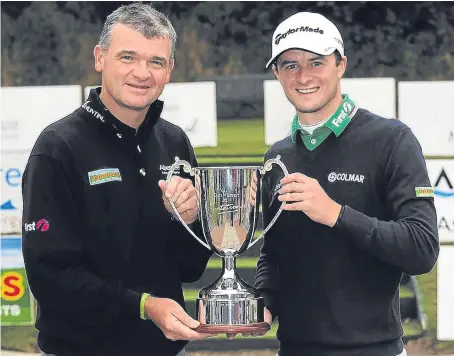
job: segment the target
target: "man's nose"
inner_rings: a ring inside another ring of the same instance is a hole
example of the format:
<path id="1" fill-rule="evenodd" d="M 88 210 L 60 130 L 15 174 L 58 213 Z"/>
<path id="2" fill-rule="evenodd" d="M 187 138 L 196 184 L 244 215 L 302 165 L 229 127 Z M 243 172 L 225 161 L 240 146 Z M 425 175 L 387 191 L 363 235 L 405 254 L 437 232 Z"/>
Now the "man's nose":
<path id="1" fill-rule="evenodd" d="M 134 69 L 133 74 L 137 79 L 143 81 L 148 79 L 151 77 L 151 73 L 148 67 L 146 62 L 140 62 L 138 66 Z"/>
<path id="2" fill-rule="evenodd" d="M 304 84 L 305 84 L 311 81 L 312 77 L 312 75 L 309 67 L 305 66 L 302 66 L 298 72 L 297 79 L 299 83 Z"/>

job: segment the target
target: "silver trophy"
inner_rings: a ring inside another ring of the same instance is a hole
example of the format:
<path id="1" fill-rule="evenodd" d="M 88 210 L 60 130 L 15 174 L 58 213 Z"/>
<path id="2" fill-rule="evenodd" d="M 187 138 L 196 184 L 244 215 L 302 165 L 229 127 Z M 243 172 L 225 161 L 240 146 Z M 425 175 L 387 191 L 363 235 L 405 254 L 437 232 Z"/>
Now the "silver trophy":
<path id="1" fill-rule="evenodd" d="M 215 167 L 202 167 L 192 168 L 188 162 L 175 157 L 175 162 L 171 167 L 167 175 L 167 183 L 171 181 L 174 171 L 182 165 L 185 172 L 195 177 L 195 186 L 197 190 L 199 206 L 198 217 L 201 223 L 205 242 L 200 238 L 184 223 L 173 202 L 169 201 L 175 215 L 178 219 L 198 242 L 218 255 L 222 258 L 222 274 L 215 282 L 200 291 L 196 302 L 197 318 L 201 325 L 195 330 L 205 333 L 250 333 L 266 331 L 271 327 L 264 320 L 264 298 L 259 296 L 259 292 L 240 278 L 236 270 L 236 257 L 257 243 L 273 225 L 281 213 L 284 203 L 282 203 L 277 213 L 270 223 L 258 237 L 254 237 L 258 220 L 262 180 L 265 173 L 272 170 L 272 164 L 277 164 L 287 177 L 288 171 L 278 155 L 276 158 L 267 160 L 263 167 L 255 166 Z"/>

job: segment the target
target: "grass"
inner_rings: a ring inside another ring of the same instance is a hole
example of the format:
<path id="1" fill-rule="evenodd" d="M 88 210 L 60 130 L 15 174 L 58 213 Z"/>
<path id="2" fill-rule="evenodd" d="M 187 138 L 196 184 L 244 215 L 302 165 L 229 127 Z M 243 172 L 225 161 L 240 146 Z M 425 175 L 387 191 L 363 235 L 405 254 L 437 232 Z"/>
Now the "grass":
<path id="1" fill-rule="evenodd" d="M 255 156 L 233 157 L 203 156 L 205 157 L 196 158 L 200 166 L 217 164 L 220 166 L 227 164 L 243 164 L 243 165 L 247 164 L 262 165 L 263 161 L 262 157 Z"/>
<path id="2" fill-rule="evenodd" d="M 38 352 L 36 340 L 37 334 L 37 330 L 32 326 L 1 326 L 1 345 L 2 349 L 17 351 L 28 352 Z"/>
<path id="3" fill-rule="evenodd" d="M 401 285 L 400 288 L 400 298 L 410 298 L 414 296 L 415 294 L 410 288 L 404 285 Z"/>
<path id="4" fill-rule="evenodd" d="M 449 353 L 454 354 L 454 342 L 450 341 L 438 341 L 437 338 L 437 268 L 436 266 L 430 273 L 423 275 L 417 277 L 418 283 L 420 287 L 422 294 L 424 312 L 427 314 L 427 330 L 428 336 L 432 338 L 432 347 L 437 354 Z"/>
<path id="5" fill-rule="evenodd" d="M 403 321 L 402 324 L 404 331 L 405 336 L 409 337 L 421 335 L 422 331 L 422 327 L 420 323 L 417 321 L 413 320 L 411 321 Z"/>
<path id="6" fill-rule="evenodd" d="M 237 268 L 256 268 L 258 257 L 241 257 L 241 256 L 237 258 L 236 264 Z M 218 258 L 214 257 L 216 258 L 211 258 L 208 263 L 207 268 L 213 268 L 218 269 L 222 268 L 222 262 L 221 258 Z"/>
<path id="7" fill-rule="evenodd" d="M 218 121 L 218 147 L 203 147 L 195 148 L 195 152 L 201 165 L 205 162 L 216 163 L 223 163 L 262 162 L 262 157 L 269 147 L 265 144 L 264 123 L 264 119 L 254 119 L 250 120 L 222 120 Z M 250 158 L 240 158 L 234 156 L 253 156 Z M 225 157 L 219 157 L 223 155 L 229 155 L 234 157 L 229 158 Z"/>

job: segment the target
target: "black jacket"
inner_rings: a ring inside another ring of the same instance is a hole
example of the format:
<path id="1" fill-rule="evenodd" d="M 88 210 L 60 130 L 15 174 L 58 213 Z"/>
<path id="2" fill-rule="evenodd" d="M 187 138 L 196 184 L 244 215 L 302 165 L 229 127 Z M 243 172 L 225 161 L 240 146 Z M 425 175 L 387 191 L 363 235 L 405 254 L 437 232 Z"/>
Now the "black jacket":
<path id="1" fill-rule="evenodd" d="M 338 203 L 347 206 L 338 226 L 333 228 L 314 222 L 301 212 L 284 211 L 265 237 L 259 260 L 255 286 L 263 291 L 268 306 L 279 320 L 278 336 L 283 356 L 303 355 L 320 356 L 394 356 L 402 351 L 402 333 L 399 306 L 399 283 L 403 273 L 414 275 L 430 272 L 437 259 L 439 246 L 435 207 L 433 197 L 418 197 L 415 190 L 431 186 L 420 146 L 410 129 L 400 121 L 381 118 L 360 108 L 341 136 L 330 135 L 314 152 L 307 149 L 298 135 L 295 143 L 288 137 L 272 146 L 265 156 L 266 160 L 280 154 L 290 173 L 299 172 L 316 179 L 329 196 Z M 263 210 L 265 226 L 270 222 L 280 205 L 277 192 L 282 174 L 279 169 L 274 169 L 265 176 Z"/>
<path id="2" fill-rule="evenodd" d="M 38 313 L 36 326 L 39 331 L 38 344 L 43 351 L 59 355 L 175 355 L 186 343 L 169 341 L 152 321 L 139 319 L 141 293 L 146 292 L 156 296 L 171 298 L 184 306 L 181 282 L 194 282 L 202 275 L 211 253 L 198 243 L 164 208 L 157 180 L 165 178 L 175 156 L 197 165 L 193 150 L 185 133 L 178 127 L 160 118 L 163 106 L 160 100 L 152 104 L 142 125 L 137 131 L 116 119 L 99 100 L 99 89 L 91 91 L 88 101 L 70 115 L 46 128 L 39 137 L 31 153 L 23 178 L 23 252 L 27 275 L 32 292 L 38 303 Z M 201 236 L 199 223 L 191 227 Z"/>

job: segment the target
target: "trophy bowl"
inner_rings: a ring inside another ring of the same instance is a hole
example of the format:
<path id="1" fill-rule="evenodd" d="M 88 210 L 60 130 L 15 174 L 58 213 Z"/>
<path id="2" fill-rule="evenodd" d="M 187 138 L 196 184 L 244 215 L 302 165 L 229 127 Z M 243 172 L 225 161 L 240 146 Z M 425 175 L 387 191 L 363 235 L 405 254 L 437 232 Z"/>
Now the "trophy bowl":
<path id="1" fill-rule="evenodd" d="M 288 175 L 287 169 L 278 156 L 265 162 L 264 166 L 191 167 L 189 163 L 175 157 L 175 162 L 167 174 L 167 183 L 171 180 L 173 173 L 179 166 L 183 166 L 183 170 L 195 177 L 195 186 L 197 191 L 199 206 L 198 217 L 200 221 L 205 241 L 200 238 L 185 224 L 171 200 L 169 202 L 177 218 L 198 242 L 222 258 L 222 271 L 220 277 L 211 284 L 200 291 L 196 303 L 197 319 L 201 325 L 195 330 L 204 333 L 216 334 L 221 333 L 255 333 L 269 330 L 270 325 L 264 321 L 264 299 L 257 290 L 241 279 L 236 270 L 236 258 L 260 240 L 276 221 L 282 211 L 283 202 L 274 218 L 258 237 L 255 237 L 261 200 L 261 189 L 263 177 L 276 164 L 283 170 L 284 175 Z"/>

